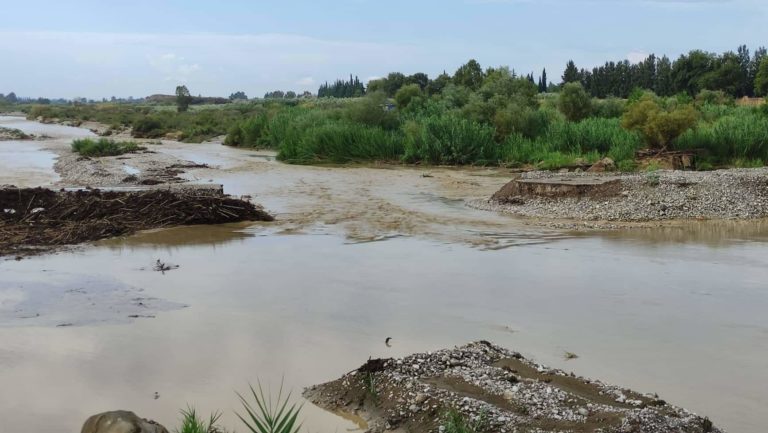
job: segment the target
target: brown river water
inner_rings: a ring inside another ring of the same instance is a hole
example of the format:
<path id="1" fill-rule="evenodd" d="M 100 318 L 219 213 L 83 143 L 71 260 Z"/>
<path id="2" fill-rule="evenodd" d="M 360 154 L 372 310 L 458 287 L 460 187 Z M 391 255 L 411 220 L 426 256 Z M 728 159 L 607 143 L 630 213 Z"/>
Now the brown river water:
<path id="1" fill-rule="evenodd" d="M 258 380 L 277 388 L 282 376 L 297 396 L 303 387 L 333 379 L 361 365 L 369 357 L 394 357 L 486 339 L 521 352 L 541 362 L 644 392 L 656 392 L 666 400 L 708 417 L 731 432 L 765 432 L 768 386 L 768 221 L 697 223 L 660 228 L 578 233 L 539 228 L 527 221 L 466 208 L 462 199 L 481 197 L 504 184 L 506 174 L 490 170 L 300 167 L 275 163 L 272 154 L 226 148 L 215 143 L 195 144 L 167 143 L 152 149 L 216 167 L 186 173 L 194 181 L 223 183 L 227 192 L 249 195 L 277 215 L 279 222 L 168 229 L 100 242 L 74 250 L 17 261 L 0 261 L 0 414 L 3 433 L 77 432 L 86 416 L 106 410 L 129 409 L 175 428 L 179 409 L 191 404 L 204 413 L 223 409 L 225 426 L 236 428 L 237 392 Z M 0 183 L 18 183 L 34 171 L 40 183 L 56 183 L 49 142 L 17 142 L 17 149 L 0 144 Z M 306 404 L 303 413 L 305 427 L 316 432 L 355 431 L 355 423 Z M 157 258 L 180 266 L 164 274 L 150 270 Z M 21 126 L 45 130 L 48 126 L 20 121 Z M 566 362 L 565 351 L 580 357 Z M 392 348 L 383 342 L 392 336 Z"/>

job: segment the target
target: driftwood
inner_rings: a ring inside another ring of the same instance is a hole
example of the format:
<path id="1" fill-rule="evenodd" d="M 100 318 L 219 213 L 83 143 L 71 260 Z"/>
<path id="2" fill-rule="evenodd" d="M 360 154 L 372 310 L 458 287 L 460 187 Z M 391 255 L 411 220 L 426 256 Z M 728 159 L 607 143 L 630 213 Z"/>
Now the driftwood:
<path id="1" fill-rule="evenodd" d="M 73 244 L 127 234 L 141 230 L 181 225 L 214 224 L 243 221 L 270 221 L 274 219 L 260 207 L 249 202 L 221 194 L 212 194 L 208 191 L 182 190 L 102 191 L 98 190 L 56 191 L 40 188 L 0 188 L 0 255 L 21 254 L 56 246 Z"/>

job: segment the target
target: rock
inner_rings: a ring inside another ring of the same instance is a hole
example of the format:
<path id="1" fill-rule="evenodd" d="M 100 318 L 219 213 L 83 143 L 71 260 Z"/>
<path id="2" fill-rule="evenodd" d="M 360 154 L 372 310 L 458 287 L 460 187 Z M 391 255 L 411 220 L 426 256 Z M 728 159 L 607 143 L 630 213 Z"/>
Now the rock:
<path id="1" fill-rule="evenodd" d="M 167 429 L 161 425 L 153 421 L 140 418 L 134 413 L 129 411 L 112 411 L 94 415 L 87 419 L 81 430 L 81 433 L 168 433 Z"/>
<path id="2" fill-rule="evenodd" d="M 586 172 L 599 172 L 612 171 L 616 169 L 615 162 L 610 158 L 606 157 L 591 166 Z"/>
<path id="3" fill-rule="evenodd" d="M 428 397 L 427 396 L 426 394 L 420 393 L 421 394 L 417 394 L 414 400 L 414 404 L 419 405 L 420 405 L 426 401 Z"/>

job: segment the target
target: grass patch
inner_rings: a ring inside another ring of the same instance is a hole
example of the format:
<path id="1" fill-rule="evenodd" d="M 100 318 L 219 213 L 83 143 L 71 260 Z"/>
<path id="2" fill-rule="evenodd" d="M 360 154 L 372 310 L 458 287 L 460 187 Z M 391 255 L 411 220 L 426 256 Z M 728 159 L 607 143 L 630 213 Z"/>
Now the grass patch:
<path id="1" fill-rule="evenodd" d="M 444 433 L 481 433 L 487 430 L 488 426 L 487 414 L 480 414 L 476 420 L 472 421 L 468 420 L 462 413 L 454 409 L 450 409 L 444 416 L 443 421 Z"/>
<path id="2" fill-rule="evenodd" d="M 73 141 L 71 146 L 73 151 L 83 156 L 94 157 L 113 156 L 140 151 L 145 149 L 134 142 L 128 141 L 117 141 L 105 138 L 101 138 L 96 140 L 88 138 L 83 139 L 78 139 Z"/>
<path id="3" fill-rule="evenodd" d="M 209 416 L 207 421 L 198 415 L 193 407 L 189 406 L 186 410 L 181 410 L 182 419 L 181 422 L 181 426 L 175 430 L 175 433 L 219 433 L 223 432 L 217 424 L 221 416 L 221 412 L 215 412 Z"/>

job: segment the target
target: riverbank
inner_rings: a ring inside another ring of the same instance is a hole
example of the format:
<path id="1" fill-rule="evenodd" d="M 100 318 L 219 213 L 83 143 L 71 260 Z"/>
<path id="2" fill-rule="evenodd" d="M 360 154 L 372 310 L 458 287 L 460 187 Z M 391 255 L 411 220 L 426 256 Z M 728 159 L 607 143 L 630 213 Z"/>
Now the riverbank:
<path id="1" fill-rule="evenodd" d="M 768 168 L 732 169 L 700 172 L 662 170 L 646 173 L 616 174 L 603 175 L 619 181 L 616 194 L 572 195 L 558 197 L 530 196 L 508 196 L 498 193 L 490 199 L 469 201 L 469 205 L 475 208 L 546 220 L 568 220 L 579 222 L 633 223 L 690 220 L 713 220 L 717 219 L 748 220 L 768 217 Z M 591 173 L 558 173 L 537 171 L 521 174 L 521 180 L 555 180 L 559 182 L 577 181 L 602 177 Z"/>
<path id="2" fill-rule="evenodd" d="M 308 388 L 303 395 L 313 403 L 333 412 L 341 411 L 361 415 L 367 421 L 366 432 L 377 433 L 388 431 L 421 433 L 445 431 L 448 423 L 471 425 L 476 433 L 534 431 L 542 433 L 568 431 L 576 433 L 600 431 L 622 432 L 665 433 L 676 431 L 695 433 L 722 432 L 707 419 L 670 404 L 654 394 L 643 394 L 541 365 L 513 352 L 483 341 L 452 349 L 416 354 L 400 359 L 372 359 L 356 370 L 335 381 Z"/>

